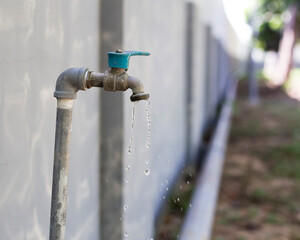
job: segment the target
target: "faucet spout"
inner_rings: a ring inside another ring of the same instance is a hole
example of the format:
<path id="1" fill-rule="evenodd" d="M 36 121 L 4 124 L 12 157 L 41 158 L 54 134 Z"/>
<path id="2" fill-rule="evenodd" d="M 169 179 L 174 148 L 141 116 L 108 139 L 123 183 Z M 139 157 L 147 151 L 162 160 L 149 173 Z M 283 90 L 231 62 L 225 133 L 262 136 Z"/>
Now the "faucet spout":
<path id="1" fill-rule="evenodd" d="M 131 89 L 133 93 L 130 98 L 132 102 L 133 101 L 135 101 L 146 100 L 150 98 L 149 94 L 144 92 L 144 88 L 141 82 L 138 78 L 132 76 L 128 76 L 128 88 L 130 88 Z"/>

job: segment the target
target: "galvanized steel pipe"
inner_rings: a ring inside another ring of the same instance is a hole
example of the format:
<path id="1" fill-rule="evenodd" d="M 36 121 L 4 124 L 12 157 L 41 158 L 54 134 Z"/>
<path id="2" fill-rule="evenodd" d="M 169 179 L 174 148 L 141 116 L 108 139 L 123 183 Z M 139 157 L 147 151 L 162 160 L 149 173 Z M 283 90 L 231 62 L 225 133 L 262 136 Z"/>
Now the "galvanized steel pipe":
<path id="1" fill-rule="evenodd" d="M 96 73 L 85 68 L 71 68 L 61 73 L 57 80 L 54 95 L 57 99 L 57 106 L 56 129 L 55 139 L 54 162 L 53 172 L 52 195 L 50 221 L 50 229 L 49 240 L 64 240 L 65 236 L 67 202 L 69 162 L 69 155 L 71 131 L 73 102 L 79 90 L 85 90 L 92 87 L 102 87 L 107 91 L 125 91 L 130 87 L 133 91 L 131 101 L 145 100 L 149 98 L 149 94 L 145 93 L 142 84 L 137 78 L 131 77 L 126 74 L 124 69 L 113 68 L 105 73 Z"/>
<path id="2" fill-rule="evenodd" d="M 77 91 L 87 89 L 86 79 L 87 77 L 88 69 L 84 68 L 71 68 L 61 73 L 57 80 L 54 95 L 57 99 L 56 133 L 55 134 L 54 161 L 53 171 L 52 192 L 50 222 L 50 229 L 49 240 L 63 240 L 65 237 L 66 217 L 68 181 L 69 163 L 69 158 L 70 142 L 72 122 L 72 116 L 73 102 L 76 97 Z"/>
<path id="3" fill-rule="evenodd" d="M 55 137 L 54 163 L 53 172 L 52 198 L 51 203 L 50 237 L 49 235 L 49 240 L 64 239 L 65 235 L 66 218 L 67 198 L 68 175 L 69 169 L 69 158 L 70 140 L 72 123 L 72 119 L 73 99 L 58 99 L 57 104 L 56 130 Z"/>

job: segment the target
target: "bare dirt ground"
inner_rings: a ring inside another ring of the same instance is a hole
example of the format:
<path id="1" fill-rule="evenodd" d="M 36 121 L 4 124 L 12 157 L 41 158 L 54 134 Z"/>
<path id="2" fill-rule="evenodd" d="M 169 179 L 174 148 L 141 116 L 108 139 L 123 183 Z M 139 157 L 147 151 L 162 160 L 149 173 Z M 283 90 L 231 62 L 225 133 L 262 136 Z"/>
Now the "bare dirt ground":
<path id="1" fill-rule="evenodd" d="M 260 103 L 256 106 L 250 106 L 246 100 L 245 88 L 244 83 L 240 83 L 238 93 L 238 98 L 234 107 L 234 113 L 223 176 L 212 239 L 219 240 L 300 240 L 300 103 L 291 99 L 281 89 L 273 90 L 268 88 L 261 84 L 260 89 Z"/>

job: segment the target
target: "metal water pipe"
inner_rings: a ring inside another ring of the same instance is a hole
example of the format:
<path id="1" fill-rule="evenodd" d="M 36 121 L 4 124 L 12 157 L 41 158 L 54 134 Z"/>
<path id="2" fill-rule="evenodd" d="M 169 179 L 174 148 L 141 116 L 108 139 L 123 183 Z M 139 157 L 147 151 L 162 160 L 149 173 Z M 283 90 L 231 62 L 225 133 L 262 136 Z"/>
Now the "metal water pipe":
<path id="1" fill-rule="evenodd" d="M 140 80 L 135 77 L 128 76 L 126 72 L 129 66 L 129 60 L 131 56 L 140 55 L 148 56 L 151 53 L 134 51 L 123 51 L 118 49 L 117 51 L 108 53 L 108 64 L 111 69 L 103 73 L 97 73 L 85 68 L 71 68 L 61 73 L 57 80 L 54 95 L 57 99 L 56 133 L 55 134 L 54 160 L 51 207 L 50 224 L 50 229 L 49 240 L 63 240 L 65 237 L 67 198 L 69 163 L 69 157 L 72 117 L 73 102 L 76 98 L 76 93 L 80 90 L 84 90 L 94 87 L 101 87 L 108 91 L 125 91 L 129 88 L 132 89 L 131 101 L 148 100 L 149 94 L 144 92 L 143 86 Z"/>

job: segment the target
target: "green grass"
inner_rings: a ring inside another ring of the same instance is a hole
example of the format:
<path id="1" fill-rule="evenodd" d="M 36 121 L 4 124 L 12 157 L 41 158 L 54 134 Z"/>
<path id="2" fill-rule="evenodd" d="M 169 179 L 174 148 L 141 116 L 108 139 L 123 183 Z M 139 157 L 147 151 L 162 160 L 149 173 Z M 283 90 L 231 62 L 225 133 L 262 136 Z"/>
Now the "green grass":
<path id="1" fill-rule="evenodd" d="M 212 240 L 227 240 L 227 238 L 223 237 L 218 237 L 220 236 L 216 237 Z"/>
<path id="2" fill-rule="evenodd" d="M 236 224 L 242 222 L 245 218 L 245 216 L 243 216 L 239 213 L 234 211 L 227 211 L 223 212 L 223 215 L 221 220 L 221 224 L 225 225 L 229 225 Z"/>
<path id="3" fill-rule="evenodd" d="M 230 194 L 224 194 L 226 201 L 237 203 L 225 208 L 219 209 L 217 213 L 219 224 L 230 226 L 234 229 L 239 228 L 243 229 L 249 223 L 258 223 L 264 229 L 263 225 L 267 224 L 271 227 L 276 228 L 280 225 L 291 225 L 295 224 L 295 216 L 300 210 L 300 104 L 295 101 L 288 98 L 283 91 L 261 88 L 265 96 L 257 106 L 251 106 L 245 101 L 246 97 L 242 96 L 234 105 L 233 112 L 234 113 L 229 144 L 229 156 L 235 156 L 230 168 L 239 167 L 239 173 L 242 171 L 243 174 L 235 174 L 235 171 L 230 171 L 224 176 L 225 181 L 232 181 L 234 185 L 226 190 L 231 190 Z M 299 233 L 289 236 L 288 240 L 300 240 Z M 239 235 L 235 234 L 230 238 L 229 233 L 225 235 L 229 239 L 237 240 Z M 223 240 L 219 233 L 214 240 Z M 237 165 L 237 157 L 241 155 L 241 162 Z M 246 186 L 243 182 L 245 178 L 248 178 Z M 300 69 L 297 73 L 300 80 Z M 246 93 L 245 89 L 241 90 Z"/>
<path id="4" fill-rule="evenodd" d="M 185 186 L 185 189 L 180 191 L 181 190 L 176 189 L 176 190 L 172 192 L 169 199 L 170 199 L 169 210 L 170 208 L 171 213 L 181 212 L 181 213 L 183 216 L 190 207 L 190 202 L 192 194 L 194 191 L 194 187 L 196 187 L 192 184 L 191 184 L 187 186 Z"/>
<path id="5" fill-rule="evenodd" d="M 281 216 L 274 213 L 270 213 L 266 218 L 266 222 L 270 224 L 277 225 L 281 225 L 285 223 L 285 218 L 284 220 Z"/>
<path id="6" fill-rule="evenodd" d="M 256 138 L 260 136 L 262 132 L 262 128 L 260 124 L 258 122 L 252 121 L 248 121 L 250 122 L 242 123 L 231 130 L 231 137 L 234 138 L 238 137 L 239 138 L 247 137 L 248 138 Z"/>
<path id="7" fill-rule="evenodd" d="M 300 180 L 300 107 L 281 102 L 277 103 L 267 101 L 256 108 L 243 108 L 239 102 L 234 105 L 234 120 L 235 124 L 232 128 L 231 133 L 231 140 L 238 141 L 241 139 L 263 140 L 268 141 L 268 139 L 277 139 L 278 144 L 265 149 L 249 149 L 251 153 L 259 157 L 261 157 L 271 166 L 270 177 L 285 177 Z M 270 123 L 263 121 L 264 118 L 271 119 L 274 126 L 270 125 Z M 246 120 L 245 116 L 249 116 Z"/>
<path id="8" fill-rule="evenodd" d="M 247 215 L 250 220 L 252 220 L 256 218 L 258 216 L 259 210 L 256 206 L 252 206 L 248 211 Z"/>
<path id="9" fill-rule="evenodd" d="M 293 233 L 291 233 L 289 237 L 289 240 L 300 240 L 300 236 L 298 236 Z"/>
<path id="10" fill-rule="evenodd" d="M 285 177 L 293 179 L 300 180 L 300 142 L 298 141 L 293 141 L 292 143 L 288 143 L 282 146 L 277 146 L 270 149 L 269 149 L 265 155 L 266 161 L 271 162 L 271 173 L 272 173 L 274 177 Z"/>
<path id="11" fill-rule="evenodd" d="M 249 200 L 254 203 L 264 203 L 270 200 L 271 196 L 270 198 L 270 195 L 263 189 L 258 188 L 253 191 L 253 192 L 249 194 L 248 199 Z"/>
<path id="12" fill-rule="evenodd" d="M 291 210 L 294 206 L 294 202 L 293 201 L 295 200 L 294 196 L 290 195 L 282 195 L 275 191 L 270 192 L 270 193 L 263 189 L 258 188 L 248 194 L 247 199 L 250 203 L 255 204 L 261 205 L 262 204 L 269 204 L 273 206 L 277 206 L 279 207 L 283 205 L 286 206 L 290 206 Z M 252 213 L 255 214 L 255 213 L 256 212 Z"/>

